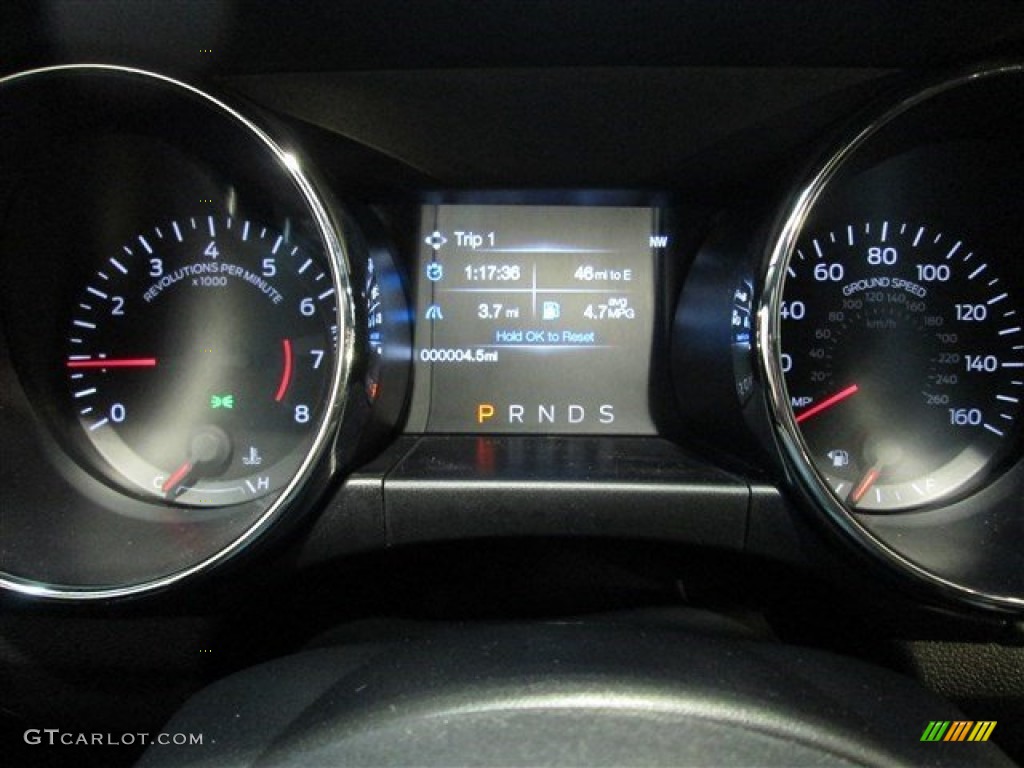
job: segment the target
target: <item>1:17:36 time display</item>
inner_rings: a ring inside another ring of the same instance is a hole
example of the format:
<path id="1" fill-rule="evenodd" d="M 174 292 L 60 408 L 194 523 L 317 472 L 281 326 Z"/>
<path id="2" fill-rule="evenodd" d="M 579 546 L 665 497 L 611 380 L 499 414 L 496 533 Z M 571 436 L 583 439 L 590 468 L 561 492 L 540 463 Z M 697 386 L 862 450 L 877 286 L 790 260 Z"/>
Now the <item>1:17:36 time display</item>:
<path id="1" fill-rule="evenodd" d="M 492 281 L 507 282 L 521 280 L 522 268 L 517 264 L 484 264 L 480 265 L 466 265 L 464 271 L 466 280 L 483 282 Z"/>

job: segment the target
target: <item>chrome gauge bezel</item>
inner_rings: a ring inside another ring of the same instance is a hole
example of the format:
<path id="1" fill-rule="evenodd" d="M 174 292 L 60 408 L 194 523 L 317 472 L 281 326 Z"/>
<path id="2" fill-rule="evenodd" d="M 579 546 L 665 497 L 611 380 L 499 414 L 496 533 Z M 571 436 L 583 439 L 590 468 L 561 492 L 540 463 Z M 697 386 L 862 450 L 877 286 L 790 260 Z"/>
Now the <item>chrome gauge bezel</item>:
<path id="1" fill-rule="evenodd" d="M 0 573 L 0 587 L 27 596 L 67 601 L 90 601 L 109 600 L 157 592 L 204 572 L 231 559 L 259 539 L 300 497 L 309 498 L 323 491 L 337 469 L 337 439 L 348 410 L 354 386 L 353 373 L 357 367 L 358 343 L 354 297 L 351 276 L 351 243 L 327 191 L 297 154 L 251 119 L 224 101 L 192 85 L 170 77 L 141 69 L 105 64 L 74 64 L 35 69 L 0 78 L 0 90 L 14 83 L 23 83 L 39 76 L 70 75 L 122 76 L 167 87 L 186 98 L 198 99 L 199 103 L 251 135 L 298 194 L 319 238 L 330 273 L 330 280 L 338 298 L 336 306 L 337 343 L 323 411 L 308 450 L 291 478 L 266 504 L 249 524 L 225 546 L 182 569 L 147 580 L 118 586 L 83 586 L 41 583 L 17 574 Z M 57 462 L 66 464 L 70 459 L 63 455 Z"/>
<path id="2" fill-rule="evenodd" d="M 916 563 L 867 527 L 849 510 L 817 468 L 796 422 L 781 364 L 781 311 L 788 266 L 795 251 L 797 242 L 817 205 L 832 183 L 870 140 L 897 119 L 932 99 L 966 86 L 993 78 L 1024 75 L 1024 66 L 1015 63 L 974 70 L 955 76 L 914 92 L 886 110 L 877 111 L 822 161 L 818 163 L 781 210 L 771 231 L 764 257 L 756 315 L 756 364 L 761 381 L 773 435 L 790 481 L 815 509 L 823 510 L 846 538 L 857 543 L 861 549 L 890 567 L 949 599 L 981 606 L 1018 610 L 1024 609 L 1024 597 L 982 590 L 948 578 Z"/>

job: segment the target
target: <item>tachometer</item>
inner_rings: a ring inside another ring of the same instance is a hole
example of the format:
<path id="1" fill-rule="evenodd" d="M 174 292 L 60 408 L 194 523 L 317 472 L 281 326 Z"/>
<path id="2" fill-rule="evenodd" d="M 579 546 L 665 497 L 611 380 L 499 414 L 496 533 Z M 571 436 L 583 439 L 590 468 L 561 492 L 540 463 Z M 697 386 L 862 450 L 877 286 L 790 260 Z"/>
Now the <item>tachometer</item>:
<path id="1" fill-rule="evenodd" d="M 283 535 L 355 459 L 369 427 L 382 433 L 394 423 L 394 408 L 383 415 L 365 395 L 370 330 L 356 296 L 372 247 L 354 216 L 331 196 L 286 126 L 266 114 L 247 115 L 195 87 L 157 74 L 105 65 L 74 65 L 31 71 L 0 80 L 3 186 L 8 204 L 0 217 L 0 292 L 4 309 L 2 357 L 11 354 L 0 406 L 6 440 L 0 496 L 5 544 L 0 549 L 0 587 L 63 599 L 108 599 L 160 589 L 256 548 L 256 542 Z M 399 399 L 405 382 L 398 374 L 390 379 Z M 378 264 L 389 255 L 384 245 L 373 245 Z"/>
<path id="2" fill-rule="evenodd" d="M 847 221 L 800 237 L 788 266 L 781 300 L 781 362 L 794 419 L 812 462 L 844 505 L 863 511 L 895 511 L 929 505 L 976 488 L 1012 447 L 1017 436 L 1024 386 L 1024 321 L 1019 294 L 996 255 L 974 247 L 969 240 L 932 224 L 895 220 Z"/>
<path id="3" fill-rule="evenodd" d="M 249 219 L 207 215 L 177 218 L 136 235 L 92 273 L 72 313 L 66 363 L 73 406 L 85 435 L 106 462 L 105 473 L 138 492 L 186 505 L 227 505 L 276 491 L 290 479 L 305 456 L 326 399 L 337 340 L 337 299 L 327 267 L 318 255 L 289 240 L 284 233 Z"/>

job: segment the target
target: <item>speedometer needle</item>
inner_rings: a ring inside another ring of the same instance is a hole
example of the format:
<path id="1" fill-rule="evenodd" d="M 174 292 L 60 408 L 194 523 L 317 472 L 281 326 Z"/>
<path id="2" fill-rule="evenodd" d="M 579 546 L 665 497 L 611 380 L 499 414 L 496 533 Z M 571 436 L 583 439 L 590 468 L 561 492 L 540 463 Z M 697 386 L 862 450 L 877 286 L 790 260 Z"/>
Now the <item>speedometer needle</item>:
<path id="1" fill-rule="evenodd" d="M 853 384 L 848 387 L 810 407 L 795 417 L 795 420 L 798 424 L 828 409 L 858 392 L 860 387 L 857 384 Z"/>

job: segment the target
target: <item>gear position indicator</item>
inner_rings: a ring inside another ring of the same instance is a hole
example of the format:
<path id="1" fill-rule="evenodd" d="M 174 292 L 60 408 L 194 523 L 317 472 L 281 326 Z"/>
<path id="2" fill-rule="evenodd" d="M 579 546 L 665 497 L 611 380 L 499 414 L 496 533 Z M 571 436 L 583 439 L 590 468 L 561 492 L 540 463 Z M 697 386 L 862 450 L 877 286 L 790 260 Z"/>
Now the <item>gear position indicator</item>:
<path id="1" fill-rule="evenodd" d="M 647 407 L 648 376 L 653 328 L 653 290 L 655 261 L 668 239 L 657 234 L 657 209 L 637 207 L 443 206 L 425 208 L 419 291 L 421 325 L 417 328 L 416 359 L 422 381 L 430 382 L 427 428 L 434 431 L 650 433 L 653 429 Z"/>

